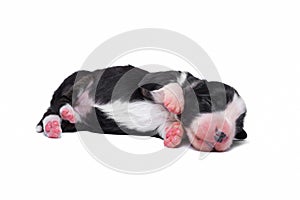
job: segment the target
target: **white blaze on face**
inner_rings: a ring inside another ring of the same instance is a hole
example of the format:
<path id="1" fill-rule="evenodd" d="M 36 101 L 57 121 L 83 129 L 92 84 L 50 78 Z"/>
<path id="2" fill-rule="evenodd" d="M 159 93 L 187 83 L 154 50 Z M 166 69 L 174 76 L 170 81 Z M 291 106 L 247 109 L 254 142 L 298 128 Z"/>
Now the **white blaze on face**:
<path id="1" fill-rule="evenodd" d="M 184 72 L 183 71 L 177 79 L 177 83 L 181 85 L 181 87 L 186 80 L 187 78 L 187 73 Z"/>
<path id="2" fill-rule="evenodd" d="M 235 130 L 236 126 L 235 123 L 238 117 L 246 111 L 246 108 L 243 100 L 235 94 L 233 98 L 232 102 L 229 103 L 224 111 L 209 113 L 200 114 L 194 119 L 189 128 L 186 129 L 187 134 L 193 146 L 197 149 L 203 151 L 210 151 L 214 148 L 218 151 L 224 151 L 228 149 L 231 145 L 233 139 L 235 135 Z M 216 136 L 216 132 L 223 132 L 226 136 L 222 142 L 217 142 L 215 138 Z"/>
<path id="3" fill-rule="evenodd" d="M 243 99 L 236 94 L 235 93 L 232 102 L 229 103 L 224 111 L 227 119 L 232 121 L 236 121 L 239 116 L 243 114 L 246 110 L 246 107 L 244 102 Z"/>

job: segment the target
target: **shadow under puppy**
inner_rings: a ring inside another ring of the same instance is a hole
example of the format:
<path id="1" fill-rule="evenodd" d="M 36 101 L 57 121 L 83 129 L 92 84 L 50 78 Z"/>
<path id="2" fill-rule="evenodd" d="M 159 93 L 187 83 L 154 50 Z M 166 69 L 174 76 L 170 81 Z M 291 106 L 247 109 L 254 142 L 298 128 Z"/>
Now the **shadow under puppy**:
<path id="1" fill-rule="evenodd" d="M 150 73 L 144 70 L 130 66 L 117 66 L 92 72 L 86 71 L 78 71 L 67 78 L 55 92 L 48 109 L 37 126 L 37 132 L 43 132 L 47 136 L 53 138 L 60 137 L 61 132 L 90 131 L 100 133 L 154 136 L 163 138 L 166 147 L 177 147 L 180 143 L 185 131 L 192 144 L 196 149 L 204 151 L 224 151 L 229 148 L 234 137 L 238 139 L 245 139 L 247 135 L 243 128 L 243 122 L 246 112 L 245 104 L 236 91 L 227 85 L 217 82 L 209 82 L 195 78 L 190 73 L 173 71 Z"/>

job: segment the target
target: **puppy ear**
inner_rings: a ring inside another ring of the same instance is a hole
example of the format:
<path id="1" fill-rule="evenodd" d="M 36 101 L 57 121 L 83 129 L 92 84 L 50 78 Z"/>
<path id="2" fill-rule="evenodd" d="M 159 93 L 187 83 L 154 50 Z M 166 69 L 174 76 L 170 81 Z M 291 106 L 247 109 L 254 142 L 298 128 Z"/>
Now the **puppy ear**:
<path id="1" fill-rule="evenodd" d="M 151 94 L 149 90 L 141 87 L 139 89 L 142 95 L 147 98 L 150 99 L 151 99 Z"/>
<path id="2" fill-rule="evenodd" d="M 241 129 L 241 131 L 237 132 L 235 136 L 235 140 L 236 139 L 242 140 L 247 138 L 247 134 L 244 129 Z"/>

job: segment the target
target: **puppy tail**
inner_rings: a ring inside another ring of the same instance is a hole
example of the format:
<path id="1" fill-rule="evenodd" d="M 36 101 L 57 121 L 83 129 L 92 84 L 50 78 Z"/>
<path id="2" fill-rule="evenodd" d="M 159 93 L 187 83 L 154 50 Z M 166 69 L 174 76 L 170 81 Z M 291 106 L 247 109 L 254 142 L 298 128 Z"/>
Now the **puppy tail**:
<path id="1" fill-rule="evenodd" d="M 40 121 L 36 126 L 36 132 L 39 133 L 43 132 L 43 127 L 42 120 L 40 120 Z"/>

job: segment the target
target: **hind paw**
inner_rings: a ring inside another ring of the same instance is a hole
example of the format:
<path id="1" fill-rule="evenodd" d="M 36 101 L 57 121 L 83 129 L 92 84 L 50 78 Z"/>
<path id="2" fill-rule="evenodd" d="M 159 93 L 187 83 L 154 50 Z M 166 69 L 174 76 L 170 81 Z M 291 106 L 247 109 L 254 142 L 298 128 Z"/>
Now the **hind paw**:
<path id="1" fill-rule="evenodd" d="M 43 121 L 44 131 L 45 135 L 50 138 L 58 138 L 60 137 L 62 132 L 61 127 L 61 120 L 59 116 L 57 115 L 50 115 L 46 117 L 45 117 Z"/>
<path id="2" fill-rule="evenodd" d="M 68 104 L 65 105 L 60 108 L 60 115 L 63 120 L 66 120 L 70 122 L 71 123 L 76 123 L 76 118 L 74 109 Z"/>

